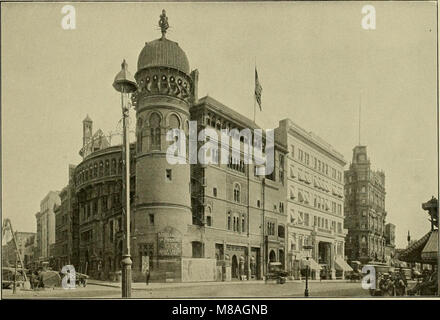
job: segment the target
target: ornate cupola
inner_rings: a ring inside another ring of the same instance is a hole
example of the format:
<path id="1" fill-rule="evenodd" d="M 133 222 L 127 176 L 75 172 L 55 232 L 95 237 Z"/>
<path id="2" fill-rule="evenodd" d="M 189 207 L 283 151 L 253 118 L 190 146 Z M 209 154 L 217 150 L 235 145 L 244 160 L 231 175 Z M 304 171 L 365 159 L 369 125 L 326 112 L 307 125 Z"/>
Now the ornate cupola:
<path id="1" fill-rule="evenodd" d="M 190 73 L 190 68 L 187 56 L 177 43 L 166 38 L 166 33 L 169 26 L 165 10 L 163 10 L 160 16 L 159 25 L 162 34 L 161 38 L 145 43 L 144 47 L 141 51 L 138 58 L 137 70 L 135 77 L 140 89 L 137 93 L 137 98 L 140 99 L 150 95 L 169 95 L 190 102 L 194 94 L 194 75 Z"/>

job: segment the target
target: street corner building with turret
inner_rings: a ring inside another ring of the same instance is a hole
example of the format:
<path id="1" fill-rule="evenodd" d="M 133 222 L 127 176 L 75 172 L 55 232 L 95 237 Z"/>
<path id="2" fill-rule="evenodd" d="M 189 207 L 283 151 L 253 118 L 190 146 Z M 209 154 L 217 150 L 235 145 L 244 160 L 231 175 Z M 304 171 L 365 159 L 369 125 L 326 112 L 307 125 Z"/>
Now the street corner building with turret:
<path id="1" fill-rule="evenodd" d="M 278 264 L 294 278 L 303 277 L 301 260 L 309 254 L 302 245 L 315 244 L 310 256 L 316 263 L 327 264 L 330 276 L 348 268 L 344 265 L 343 190 L 343 169 L 345 162 L 340 154 L 321 139 L 280 122 L 273 139 L 263 134 L 262 145 L 255 145 L 252 138 L 239 136 L 240 150 L 238 154 L 219 148 L 216 155 L 220 158 L 228 152 L 227 163 L 189 164 L 188 143 L 183 164 L 170 164 L 167 159 L 167 150 L 175 141 L 169 141 L 166 134 L 172 129 L 181 129 L 189 142 L 190 121 L 197 121 L 197 132 L 208 127 L 216 132 L 249 129 L 262 129 L 251 120 L 211 97 L 198 97 L 198 70 L 191 70 L 188 58 L 178 43 L 167 38 L 168 19 L 163 11 L 159 24 L 162 34 L 161 38 L 146 42 L 139 55 L 134 76 L 138 87 L 131 97 L 136 119 L 135 141 L 130 144 L 130 196 L 132 277 L 134 281 L 145 281 L 145 270 L 149 269 L 151 281 L 220 281 L 262 279 L 268 274 L 270 262 Z M 122 146 L 113 144 L 100 130 L 93 133 L 92 120 L 88 115 L 83 122 L 83 146 L 80 152 L 83 161 L 70 169 L 74 170 L 67 189 L 61 193 L 60 221 L 68 221 L 70 229 L 56 228 L 72 239 L 68 241 L 60 234 L 58 250 L 63 256 L 60 264 L 70 261 L 78 271 L 99 279 L 117 280 L 120 276 L 124 236 L 122 193 L 123 187 L 123 163 Z M 261 149 L 269 142 L 273 143 L 274 171 L 266 175 L 257 174 L 257 165 L 244 163 L 243 144 L 250 144 Z M 196 140 L 197 150 L 206 142 Z M 70 218 L 62 218 L 64 210 Z M 320 266 L 313 268 L 319 274 Z M 72 190 L 72 199 L 63 199 L 70 196 Z"/>
<path id="2" fill-rule="evenodd" d="M 387 213 L 385 209 L 385 172 L 372 170 L 370 160 L 367 154 L 367 147 L 359 145 L 353 149 L 353 157 L 349 169 L 344 172 L 345 188 L 345 226 L 348 230 L 346 242 L 346 254 L 349 261 L 359 261 L 364 264 L 367 263 L 387 263 L 387 245 L 394 246 L 394 228 L 390 225 L 387 231 L 386 224 L 386 219 Z"/>

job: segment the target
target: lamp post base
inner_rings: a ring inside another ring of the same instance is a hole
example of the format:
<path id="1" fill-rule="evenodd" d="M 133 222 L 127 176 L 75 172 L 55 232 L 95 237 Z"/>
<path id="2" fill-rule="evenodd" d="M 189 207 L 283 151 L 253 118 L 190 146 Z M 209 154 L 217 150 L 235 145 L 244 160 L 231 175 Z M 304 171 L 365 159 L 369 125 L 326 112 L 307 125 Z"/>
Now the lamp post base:
<path id="1" fill-rule="evenodd" d="M 131 284 L 132 280 L 131 271 L 132 261 L 130 255 L 123 255 L 121 263 L 122 265 L 122 286 L 121 284 L 122 290 L 122 298 L 130 298 L 131 296 Z"/>

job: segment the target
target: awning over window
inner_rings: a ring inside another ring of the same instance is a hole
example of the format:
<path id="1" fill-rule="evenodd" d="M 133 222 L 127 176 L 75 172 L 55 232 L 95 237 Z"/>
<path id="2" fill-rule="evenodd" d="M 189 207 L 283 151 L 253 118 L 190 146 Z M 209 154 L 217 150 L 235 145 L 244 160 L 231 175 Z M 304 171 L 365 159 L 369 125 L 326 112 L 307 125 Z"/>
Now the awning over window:
<path id="1" fill-rule="evenodd" d="M 335 260 L 335 265 L 336 269 L 346 272 L 353 271 L 353 270 L 349 264 L 342 258 L 341 257 L 337 257 Z"/>
<path id="2" fill-rule="evenodd" d="M 307 259 L 309 260 L 305 259 L 301 260 L 301 268 L 304 269 L 305 269 L 308 264 L 309 266 L 311 268 L 309 269 L 318 271 L 322 269 L 322 267 L 312 258 Z"/>

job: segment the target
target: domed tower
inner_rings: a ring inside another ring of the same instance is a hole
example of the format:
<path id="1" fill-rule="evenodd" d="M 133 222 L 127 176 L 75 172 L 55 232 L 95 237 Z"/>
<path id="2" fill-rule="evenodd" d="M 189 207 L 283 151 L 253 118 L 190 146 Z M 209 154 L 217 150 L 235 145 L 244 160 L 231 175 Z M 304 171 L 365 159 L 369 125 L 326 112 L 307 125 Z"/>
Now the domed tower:
<path id="1" fill-rule="evenodd" d="M 139 88 L 133 99 L 136 109 L 136 134 L 137 138 L 136 155 L 136 202 L 134 216 L 134 239 L 133 254 L 135 258 L 133 269 L 139 271 L 148 264 L 152 279 L 168 272 L 179 272 L 181 257 L 191 257 L 191 245 L 183 240 L 192 221 L 190 186 L 190 166 L 187 159 L 186 164 L 169 164 L 166 157 L 167 149 L 175 141 L 167 141 L 166 137 L 169 130 L 176 128 L 183 130 L 188 137 L 189 112 L 190 106 L 196 98 L 197 70 L 190 73 L 189 63 L 185 53 L 176 42 L 170 40 L 165 37 L 168 26 L 168 19 L 163 9 L 159 23 L 162 33 L 162 38 L 146 43 L 139 55 L 137 71 L 135 77 Z"/>

